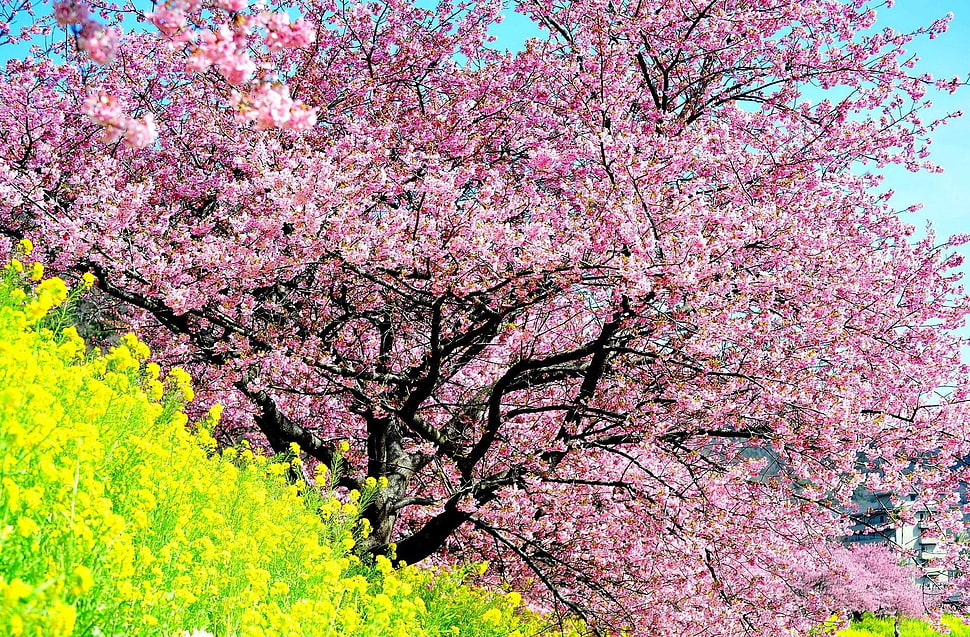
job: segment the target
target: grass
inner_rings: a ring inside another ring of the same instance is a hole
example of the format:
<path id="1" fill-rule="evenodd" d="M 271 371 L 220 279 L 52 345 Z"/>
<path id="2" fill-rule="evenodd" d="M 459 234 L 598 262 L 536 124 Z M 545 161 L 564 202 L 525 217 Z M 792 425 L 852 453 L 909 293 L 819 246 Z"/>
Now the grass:
<path id="1" fill-rule="evenodd" d="M 851 627 L 838 632 L 838 637 L 893 637 L 895 620 L 891 617 L 876 617 L 866 613 L 863 619 L 852 623 Z M 939 637 L 943 634 L 928 622 L 914 619 L 903 618 L 900 627 L 900 637 Z M 948 628 L 950 637 L 970 637 L 970 627 L 954 616 L 945 616 L 942 620 L 942 624 Z"/>

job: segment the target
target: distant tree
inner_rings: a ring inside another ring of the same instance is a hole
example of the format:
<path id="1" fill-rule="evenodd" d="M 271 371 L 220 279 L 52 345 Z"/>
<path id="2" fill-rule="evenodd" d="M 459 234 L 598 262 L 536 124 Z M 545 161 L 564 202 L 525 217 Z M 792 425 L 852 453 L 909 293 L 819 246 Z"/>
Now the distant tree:
<path id="1" fill-rule="evenodd" d="M 932 592 L 925 592 L 918 580 L 922 573 L 915 565 L 904 563 L 905 557 L 893 552 L 885 544 L 866 544 L 849 547 L 837 547 L 832 552 L 838 568 L 811 574 L 804 579 L 806 587 L 814 589 L 828 598 L 833 609 L 858 616 L 864 613 L 872 613 L 879 616 L 904 616 L 912 618 L 923 618 L 938 607 L 939 597 Z"/>
<path id="2" fill-rule="evenodd" d="M 139 8 L 65 1 L 29 28 L 40 49 L 8 64 L 0 80 L 0 230 L 8 243 L 32 237 L 57 272 L 96 274 L 100 305 L 111 306 L 153 344 L 158 360 L 193 367 L 203 400 L 227 405 L 223 441 L 258 435 L 277 452 L 296 442 L 314 459 L 328 464 L 339 441 L 350 441 L 344 486 L 382 475 L 390 482 L 367 513 L 375 529 L 365 550 L 395 550 L 406 561 L 488 558 L 489 576 L 526 588 L 534 602 L 575 612 L 602 628 L 630 628 L 638 634 L 776 635 L 817 625 L 828 609 L 824 595 L 795 593 L 799 568 L 820 566 L 818 546 L 846 532 L 851 494 L 859 485 L 933 502 L 941 529 L 957 529 L 960 517 L 948 508 L 966 471 L 949 469 L 970 453 L 970 421 L 959 408 L 968 391 L 956 329 L 968 315 L 951 241 L 915 240 L 870 172 L 890 164 L 923 169 L 932 123 L 919 116 L 928 91 L 961 83 L 913 75 L 910 42 L 945 31 L 947 18 L 911 34 L 872 30 L 876 14 L 864 0 L 755 0 L 527 1 L 517 6 L 545 31 L 515 54 L 489 49 L 487 32 L 502 10 L 499 2 L 442 2 L 429 10 L 400 0 L 361 3 L 312 0 L 248 9 L 246 0 L 170 0 Z M 158 28 L 121 35 L 113 20 L 143 18 Z"/>

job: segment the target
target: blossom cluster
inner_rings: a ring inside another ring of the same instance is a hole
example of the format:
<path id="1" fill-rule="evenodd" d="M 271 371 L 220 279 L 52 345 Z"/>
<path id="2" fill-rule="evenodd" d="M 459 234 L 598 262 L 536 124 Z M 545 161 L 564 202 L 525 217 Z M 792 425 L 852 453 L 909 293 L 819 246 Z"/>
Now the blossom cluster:
<path id="1" fill-rule="evenodd" d="M 262 43 L 270 53 L 307 47 L 314 41 L 315 33 L 310 24 L 302 18 L 292 22 L 286 12 L 261 11 L 242 15 L 248 4 L 242 0 L 219 0 L 210 7 L 235 13 L 233 22 L 198 30 L 190 29 L 188 17 L 206 6 L 197 0 L 171 0 L 161 4 L 148 18 L 165 35 L 188 46 L 190 52 L 183 67 L 186 73 L 198 73 L 214 67 L 225 81 L 241 90 L 234 91 L 232 104 L 237 110 L 239 122 L 254 122 L 257 131 L 275 127 L 299 131 L 309 130 L 316 123 L 316 110 L 291 97 L 288 87 L 259 80 L 255 82 L 260 66 L 249 49 L 256 32 L 262 32 Z M 146 148 L 156 141 L 158 130 L 154 115 L 150 112 L 138 118 L 127 116 L 115 95 L 102 89 L 90 92 L 82 110 L 94 122 L 104 127 L 103 141 L 110 143 L 122 140 L 132 148 Z M 97 63 L 104 65 L 113 61 L 120 43 L 120 32 L 91 19 L 88 5 L 82 0 L 58 0 L 54 6 L 54 16 L 59 25 L 71 28 L 76 35 L 78 47 Z"/>
<path id="2" fill-rule="evenodd" d="M 158 132 L 153 113 L 148 113 L 137 119 L 129 117 L 124 113 L 117 99 L 112 95 L 103 91 L 98 91 L 91 94 L 84 103 L 83 109 L 85 114 L 94 122 L 104 127 L 103 141 L 110 144 L 123 138 L 127 145 L 133 148 L 144 148 L 150 146 L 157 138 Z"/>
<path id="3" fill-rule="evenodd" d="M 276 127 L 298 131 L 308 130 L 316 122 L 316 111 L 299 101 L 291 99 L 288 87 L 266 82 L 256 76 L 262 67 L 249 49 L 261 32 L 261 44 L 271 53 L 308 47 L 315 39 L 315 32 L 310 23 L 302 19 L 291 22 L 289 15 L 285 12 L 260 11 L 251 13 L 242 13 L 248 5 L 244 0 L 219 0 L 214 6 L 234 14 L 233 21 L 198 30 L 190 28 L 188 16 L 202 8 L 203 4 L 198 0 L 169 0 L 157 8 L 148 18 L 164 33 L 174 41 L 187 44 L 190 52 L 184 68 L 187 73 L 198 73 L 214 67 L 227 83 L 240 89 L 257 80 L 247 91 L 234 91 L 233 104 L 238 113 L 237 121 L 255 123 L 258 130 Z M 272 65 L 263 65 L 269 71 Z"/>
<path id="4" fill-rule="evenodd" d="M 54 16 L 59 25 L 73 28 L 77 38 L 78 47 L 87 53 L 90 58 L 100 64 L 109 64 L 115 56 L 119 40 L 119 33 L 114 29 L 107 27 L 92 19 L 89 14 L 89 9 L 84 0 L 58 0 L 54 5 Z"/>
<path id="5" fill-rule="evenodd" d="M 242 123 L 253 122 L 255 130 L 264 130 L 277 127 L 297 131 L 309 130 L 316 122 L 316 110 L 292 99 L 287 85 L 263 83 L 258 85 L 247 94 L 235 93 L 232 102 L 236 110 L 236 120 Z"/>

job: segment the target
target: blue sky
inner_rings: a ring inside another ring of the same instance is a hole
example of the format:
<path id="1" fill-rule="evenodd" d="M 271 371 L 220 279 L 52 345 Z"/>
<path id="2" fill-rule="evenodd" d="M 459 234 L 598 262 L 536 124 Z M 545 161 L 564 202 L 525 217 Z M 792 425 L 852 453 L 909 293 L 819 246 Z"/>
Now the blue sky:
<path id="1" fill-rule="evenodd" d="M 934 106 L 931 112 L 937 115 L 960 110 L 967 114 L 934 132 L 931 159 L 945 168 L 943 174 L 909 173 L 903 170 L 888 171 L 885 186 L 896 191 L 895 201 L 901 207 L 921 200 L 925 205 L 924 209 L 910 216 L 914 219 L 925 218 L 933 221 L 938 235 L 945 236 L 958 233 L 970 233 L 970 86 L 952 95 L 943 93 L 933 96 Z M 970 2 L 950 0 L 901 0 L 893 9 L 885 11 L 880 23 L 902 30 L 926 23 L 951 11 L 955 14 L 949 31 L 936 39 L 914 41 L 909 48 L 921 58 L 919 68 L 939 77 L 959 76 L 966 79 L 970 72 Z M 970 257 L 970 248 L 964 246 L 963 252 Z"/>

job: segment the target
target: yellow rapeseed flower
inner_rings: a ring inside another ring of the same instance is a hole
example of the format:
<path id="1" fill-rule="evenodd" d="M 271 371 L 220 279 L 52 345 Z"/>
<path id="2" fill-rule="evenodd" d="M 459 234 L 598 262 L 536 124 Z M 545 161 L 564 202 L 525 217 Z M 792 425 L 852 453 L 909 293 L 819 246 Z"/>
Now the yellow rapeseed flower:
<path id="1" fill-rule="evenodd" d="M 25 308 L 25 313 L 28 319 L 32 323 L 37 322 L 47 314 L 51 306 L 38 301 L 31 301 Z"/>
<path id="2" fill-rule="evenodd" d="M 27 538 L 32 536 L 38 532 L 40 528 L 36 521 L 29 517 L 23 516 L 18 519 L 16 525 L 17 533 L 22 537 Z"/>
<path id="3" fill-rule="evenodd" d="M 83 595 L 90 591 L 94 585 L 94 580 L 92 570 L 84 565 L 78 565 L 73 571 L 76 581 L 74 589 L 75 594 Z"/>
<path id="4" fill-rule="evenodd" d="M 186 402 L 191 402 L 194 398 L 194 392 L 191 386 L 191 378 L 187 372 L 181 367 L 173 367 L 169 372 L 168 377 L 169 381 L 173 384 L 180 393 Z"/>
<path id="5" fill-rule="evenodd" d="M 37 296 L 42 300 L 47 299 L 51 302 L 51 306 L 61 305 L 68 297 L 68 290 L 65 282 L 60 277 L 54 277 L 40 282 L 36 289 Z"/>
<path id="6" fill-rule="evenodd" d="M 270 588 L 270 594 L 273 596 L 284 596 L 290 593 L 290 587 L 286 582 L 282 581 L 276 581 Z"/>
<path id="7" fill-rule="evenodd" d="M 159 401 L 163 397 L 164 391 L 162 383 L 157 380 L 152 379 L 145 383 L 145 392 L 150 399 L 154 401 Z"/>
<path id="8" fill-rule="evenodd" d="M 22 600 L 28 598 L 33 592 L 33 588 L 29 585 L 19 578 L 15 578 L 4 587 L 0 585 L 0 589 L 2 589 L 2 596 L 7 606 L 18 603 Z M 2 580 L 0 580 L 0 584 L 2 584 Z"/>
<path id="9" fill-rule="evenodd" d="M 121 339 L 121 343 L 129 349 L 136 360 L 143 361 L 151 356 L 150 349 L 132 333 L 126 333 Z"/>
<path id="10" fill-rule="evenodd" d="M 224 409 L 223 405 L 216 403 L 211 406 L 207 414 L 207 419 L 212 427 L 218 424 L 221 420 Z"/>
<path id="11" fill-rule="evenodd" d="M 51 609 L 50 614 L 50 636 L 55 637 L 66 636 L 73 633 L 76 624 L 77 612 L 73 606 L 62 602 L 56 602 Z"/>

